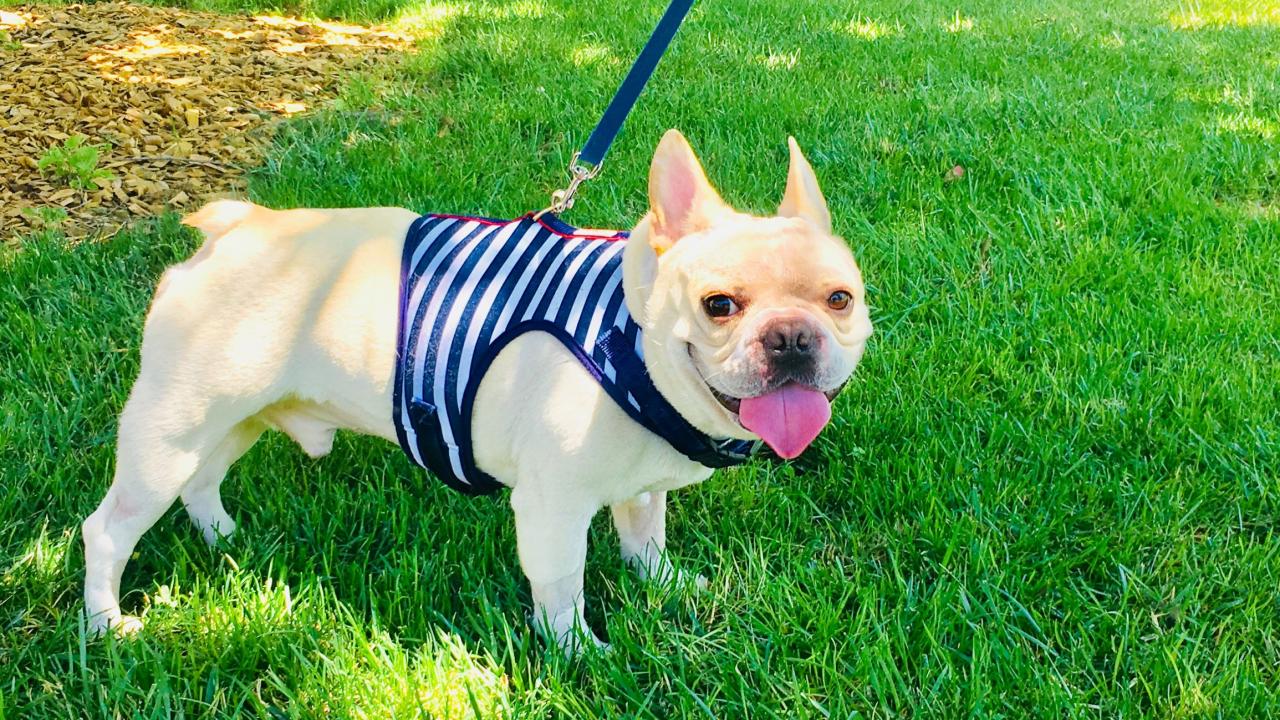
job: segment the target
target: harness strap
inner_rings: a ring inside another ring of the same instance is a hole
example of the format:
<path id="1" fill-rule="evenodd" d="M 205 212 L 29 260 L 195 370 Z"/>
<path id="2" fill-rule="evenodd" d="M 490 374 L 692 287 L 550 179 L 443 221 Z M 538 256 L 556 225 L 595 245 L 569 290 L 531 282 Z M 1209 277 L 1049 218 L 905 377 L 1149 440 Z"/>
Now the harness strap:
<path id="1" fill-rule="evenodd" d="M 666 441 L 676 450 L 690 459 L 711 468 L 728 467 L 746 462 L 757 449 L 759 443 L 732 439 L 718 440 L 711 438 L 688 422 L 661 394 L 654 384 L 644 363 L 624 334 L 614 328 L 601 341 L 601 346 L 623 383 L 645 410 L 642 417 L 633 416 L 640 423 Z"/>

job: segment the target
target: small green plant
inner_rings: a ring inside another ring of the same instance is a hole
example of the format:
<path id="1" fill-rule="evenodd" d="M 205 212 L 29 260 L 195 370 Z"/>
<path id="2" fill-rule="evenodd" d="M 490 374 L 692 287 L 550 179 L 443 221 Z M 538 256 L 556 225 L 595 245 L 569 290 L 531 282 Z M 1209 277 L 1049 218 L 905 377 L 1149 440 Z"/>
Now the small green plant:
<path id="1" fill-rule="evenodd" d="M 22 45 L 19 43 L 13 40 L 11 35 L 8 31 L 0 30 L 0 50 L 11 51 L 21 49 Z"/>
<path id="2" fill-rule="evenodd" d="M 76 135 L 67 139 L 60 145 L 49 148 L 38 161 L 38 168 L 42 171 L 64 180 L 72 187 L 83 190 L 91 190 L 106 186 L 114 176 L 109 172 L 98 167 L 101 152 L 107 145 L 87 145 L 85 135 Z"/>
<path id="3" fill-rule="evenodd" d="M 31 228 L 24 239 L 43 241 L 57 241 L 65 237 L 62 226 L 68 217 L 68 212 L 64 208 L 54 205 L 53 206 L 27 207 L 22 209 L 21 214 L 31 222 Z M 4 720 L 3 716 L 0 716 L 0 720 Z"/>
<path id="4" fill-rule="evenodd" d="M 32 220 L 42 228 L 51 229 L 56 229 L 67 219 L 68 213 L 64 208 L 56 206 L 43 206 L 41 207 L 30 207 L 22 209 L 22 214 L 26 217 Z"/>

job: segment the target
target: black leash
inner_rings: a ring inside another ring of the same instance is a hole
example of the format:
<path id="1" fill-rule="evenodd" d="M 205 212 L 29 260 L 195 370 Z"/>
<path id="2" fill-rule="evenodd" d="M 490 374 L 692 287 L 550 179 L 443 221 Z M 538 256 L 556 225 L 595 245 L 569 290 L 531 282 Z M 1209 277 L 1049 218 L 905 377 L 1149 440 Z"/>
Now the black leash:
<path id="1" fill-rule="evenodd" d="M 604 158 L 637 100 L 692 6 L 695 0 L 672 0 L 651 36 L 635 61 L 582 149 L 574 154 L 569 166 L 570 182 L 566 188 L 555 191 L 552 195 L 552 204 L 538 215 L 548 212 L 561 213 L 573 206 L 575 195 L 581 184 L 597 176 L 602 168 Z"/>

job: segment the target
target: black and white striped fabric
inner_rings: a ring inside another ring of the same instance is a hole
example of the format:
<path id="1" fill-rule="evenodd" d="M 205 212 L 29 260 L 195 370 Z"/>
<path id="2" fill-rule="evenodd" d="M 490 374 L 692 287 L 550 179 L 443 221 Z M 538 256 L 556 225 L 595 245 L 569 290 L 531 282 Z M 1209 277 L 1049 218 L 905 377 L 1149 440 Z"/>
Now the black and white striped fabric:
<path id="1" fill-rule="evenodd" d="M 655 389 L 642 361 L 641 330 L 629 315 L 623 295 L 621 262 L 626 233 L 590 234 L 568 226 L 552 215 L 528 216 L 512 221 L 428 214 L 412 223 L 403 250 L 398 348 L 393 415 L 400 444 L 414 462 L 429 469 L 454 488 L 472 494 L 495 491 L 501 484 L 475 467 L 471 446 L 471 412 L 480 379 L 503 346 L 526 331 L 545 331 L 560 340 L 629 415 L 694 460 L 716 467 L 743 462 L 754 448 L 752 443 L 713 440 L 688 424 Z"/>

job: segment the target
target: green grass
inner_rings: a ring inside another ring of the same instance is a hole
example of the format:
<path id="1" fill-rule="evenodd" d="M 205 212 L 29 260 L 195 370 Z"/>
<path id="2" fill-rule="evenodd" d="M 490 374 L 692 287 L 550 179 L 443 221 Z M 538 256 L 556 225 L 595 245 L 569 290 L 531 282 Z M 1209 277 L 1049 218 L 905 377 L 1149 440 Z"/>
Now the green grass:
<path id="1" fill-rule="evenodd" d="M 1280 714 L 1280 6 L 1273 2 L 968 2 L 915 1 L 718 0 L 699 3 L 608 162 L 568 219 L 583 225 L 625 225 L 643 211 L 648 156 L 664 128 L 681 127 L 730 201 L 761 212 L 773 208 L 783 188 L 786 134 L 797 135 L 824 183 L 838 228 L 854 247 L 868 281 L 878 333 L 825 435 L 802 461 L 736 468 L 673 497 L 670 546 L 682 565 L 712 579 L 708 592 L 674 596 L 636 582 L 617 561 L 611 529 L 599 518 L 588 563 L 589 621 L 614 644 L 612 654 L 565 663 L 534 639 L 504 499 L 468 499 L 446 490 L 382 441 L 343 436 L 331 457 L 311 462 L 280 436 L 268 437 L 233 469 L 224 493 L 243 533 L 223 551 L 209 551 L 177 510 L 145 536 L 124 580 L 126 609 L 144 613 L 148 629 L 133 643 L 85 642 L 81 618 L 79 525 L 109 484 L 116 417 L 136 370 L 141 320 L 157 274 L 196 246 L 169 216 L 89 246 L 33 237 L 0 257 L 0 717 L 317 716 L 722 717 L 1263 718 Z M 389 19 L 423 34 L 420 56 L 351 81 L 337 106 L 286 126 L 250 194 L 270 206 L 402 204 L 416 209 L 510 216 L 541 206 L 659 12 L 661 3 L 487 2 L 410 4 L 307 0 L 288 9 L 309 14 Z M 219 9 L 269 8 L 256 0 L 212 0 Z"/>

